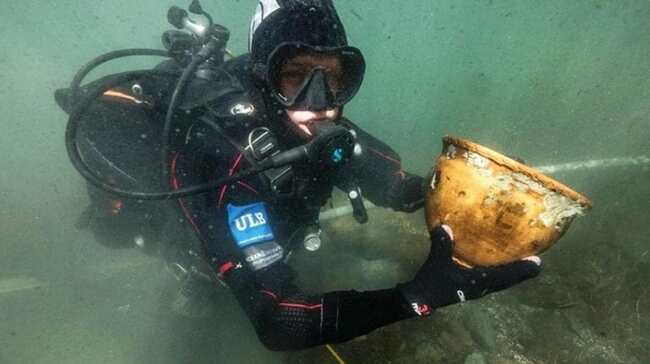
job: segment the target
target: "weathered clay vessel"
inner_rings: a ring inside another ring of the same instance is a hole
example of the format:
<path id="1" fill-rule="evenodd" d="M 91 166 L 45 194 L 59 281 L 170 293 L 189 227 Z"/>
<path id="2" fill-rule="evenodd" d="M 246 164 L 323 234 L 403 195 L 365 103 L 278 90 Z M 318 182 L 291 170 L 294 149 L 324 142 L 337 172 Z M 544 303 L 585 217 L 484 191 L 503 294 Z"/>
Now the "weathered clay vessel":
<path id="1" fill-rule="evenodd" d="M 566 231 L 575 217 L 584 214 L 591 206 L 591 202 L 585 197 L 566 186 L 530 167 L 487 148 L 467 140 L 448 136 L 443 139 L 444 146 L 433 172 L 426 198 L 426 219 L 429 229 L 443 223 L 448 225 L 453 229 L 455 241 L 454 257 L 459 263 L 471 266 L 492 266 L 515 261 L 527 256 L 539 254 L 553 245 Z"/>

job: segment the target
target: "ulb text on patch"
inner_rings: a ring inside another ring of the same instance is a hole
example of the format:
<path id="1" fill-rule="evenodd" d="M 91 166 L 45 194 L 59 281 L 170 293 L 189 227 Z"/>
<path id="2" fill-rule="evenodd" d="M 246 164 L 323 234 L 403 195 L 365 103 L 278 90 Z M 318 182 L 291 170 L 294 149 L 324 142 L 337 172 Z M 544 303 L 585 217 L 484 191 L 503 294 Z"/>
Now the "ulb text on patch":
<path id="1" fill-rule="evenodd" d="M 258 212 L 256 213 L 249 213 L 242 216 L 236 219 L 235 218 L 235 222 L 236 228 L 240 231 L 244 231 L 249 228 L 253 228 L 262 225 L 266 225 L 266 219 L 263 213 Z"/>
<path id="2" fill-rule="evenodd" d="M 271 228 L 269 224 L 269 216 L 264 203 L 256 203 L 239 207 L 231 204 L 227 204 L 228 220 L 230 231 L 236 242 L 240 248 L 259 243 L 273 240 L 274 236 Z"/>

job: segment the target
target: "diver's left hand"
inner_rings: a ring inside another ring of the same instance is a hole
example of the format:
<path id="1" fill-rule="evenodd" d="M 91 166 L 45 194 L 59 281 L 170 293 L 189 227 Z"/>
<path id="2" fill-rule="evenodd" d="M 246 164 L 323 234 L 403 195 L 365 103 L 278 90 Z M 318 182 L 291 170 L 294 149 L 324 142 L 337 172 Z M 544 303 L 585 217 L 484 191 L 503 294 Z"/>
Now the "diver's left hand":
<path id="1" fill-rule="evenodd" d="M 453 246 L 453 232 L 449 226 L 443 225 L 435 228 L 430 232 L 431 242 L 431 249 L 427 259 L 412 281 L 397 286 L 404 297 L 408 300 L 417 315 L 428 315 L 433 309 L 478 298 L 490 293 L 505 289 L 539 274 L 541 270 L 541 259 L 536 256 L 527 257 L 519 261 L 499 266 L 467 268 L 457 264 L 452 258 Z"/>

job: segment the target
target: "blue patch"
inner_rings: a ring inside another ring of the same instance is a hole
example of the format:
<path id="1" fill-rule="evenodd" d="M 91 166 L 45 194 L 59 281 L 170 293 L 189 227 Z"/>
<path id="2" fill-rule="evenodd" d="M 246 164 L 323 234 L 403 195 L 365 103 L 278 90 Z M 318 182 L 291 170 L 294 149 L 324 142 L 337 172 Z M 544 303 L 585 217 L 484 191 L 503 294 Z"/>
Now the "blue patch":
<path id="1" fill-rule="evenodd" d="M 263 202 L 242 206 L 237 206 L 230 204 L 227 205 L 228 220 L 230 231 L 239 247 L 242 248 L 262 242 L 273 240 L 274 236 L 270 226 L 269 215 Z"/>

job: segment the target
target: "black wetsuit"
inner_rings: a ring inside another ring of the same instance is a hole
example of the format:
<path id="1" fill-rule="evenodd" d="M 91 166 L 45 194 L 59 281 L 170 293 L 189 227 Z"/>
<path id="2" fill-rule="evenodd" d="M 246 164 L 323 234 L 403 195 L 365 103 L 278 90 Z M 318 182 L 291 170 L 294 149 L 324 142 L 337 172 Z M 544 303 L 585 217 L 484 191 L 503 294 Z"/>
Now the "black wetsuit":
<path id="1" fill-rule="evenodd" d="M 345 188 L 352 183 L 358 185 L 366 199 L 377 205 L 400 211 L 413 211 L 422 199 L 422 178 L 403 171 L 399 157 L 393 150 L 346 119 L 337 121 L 355 132 L 362 152 L 343 168 L 335 171 L 308 164 L 299 164 L 292 167 L 291 192 L 280 196 L 273 190 L 265 174 L 249 177 L 231 185 L 218 188 L 211 192 L 179 200 L 180 210 L 201 240 L 208 263 L 230 288 L 249 317 L 263 343 L 272 350 L 296 350 L 326 343 L 342 342 L 367 333 L 377 328 L 415 315 L 409 304 L 395 288 L 365 292 L 341 291 L 307 295 L 293 284 L 295 273 L 285 262 L 286 255 L 303 241 L 305 229 L 317 225 L 320 208 L 326 203 L 335 187 Z M 269 118 L 246 79 L 246 57 L 228 63 L 227 69 L 240 80 L 241 92 L 231 92 L 189 110 L 182 119 L 175 121 L 170 160 L 169 184 L 175 189 L 201 184 L 247 169 L 254 158 L 246 148 L 249 134 L 254 128 L 266 126 Z M 147 107 L 160 120 L 164 119 L 165 106 L 129 100 L 130 86 L 125 84 L 119 97 L 122 121 L 140 110 Z M 251 102 L 258 111 L 253 115 L 235 115 L 229 111 L 242 102 Z M 147 92 L 149 85 L 144 94 L 165 98 L 169 91 Z M 171 85 L 163 81 L 158 87 Z M 281 145 L 282 150 L 294 145 Z"/>
<path id="2" fill-rule="evenodd" d="M 303 229 L 317 222 L 320 209 L 329 198 L 334 187 L 344 187 L 349 183 L 357 183 L 366 198 L 378 206 L 390 207 L 398 211 L 411 211 L 416 203 L 422 200 L 422 178 L 402 171 L 399 157 L 392 149 L 343 118 L 340 123 L 355 131 L 362 153 L 340 171 L 324 171 L 321 166 L 299 165 L 293 167 L 297 187 L 294 195 L 289 197 L 277 197 L 263 177 L 251 177 L 229 186 L 221 187 L 210 193 L 182 200 L 181 207 L 202 241 L 210 264 L 230 287 L 254 325 L 262 342 L 273 350 L 295 350 L 321 344 L 345 341 L 401 319 L 414 316 L 413 310 L 394 288 L 367 292 L 346 291 L 307 295 L 293 284 L 294 272 L 283 260 L 286 255 L 304 236 Z M 172 185 L 177 188 L 194 185 L 232 174 L 249 167 L 250 154 L 244 149 L 250 128 L 241 125 L 257 123 L 240 120 L 233 122 L 217 121 L 222 125 L 232 125 L 223 129 L 228 135 L 230 142 L 206 125 L 198 121 L 187 127 L 186 144 L 174 157 L 172 163 Z M 242 234 L 239 228 L 255 230 L 253 235 Z"/>

